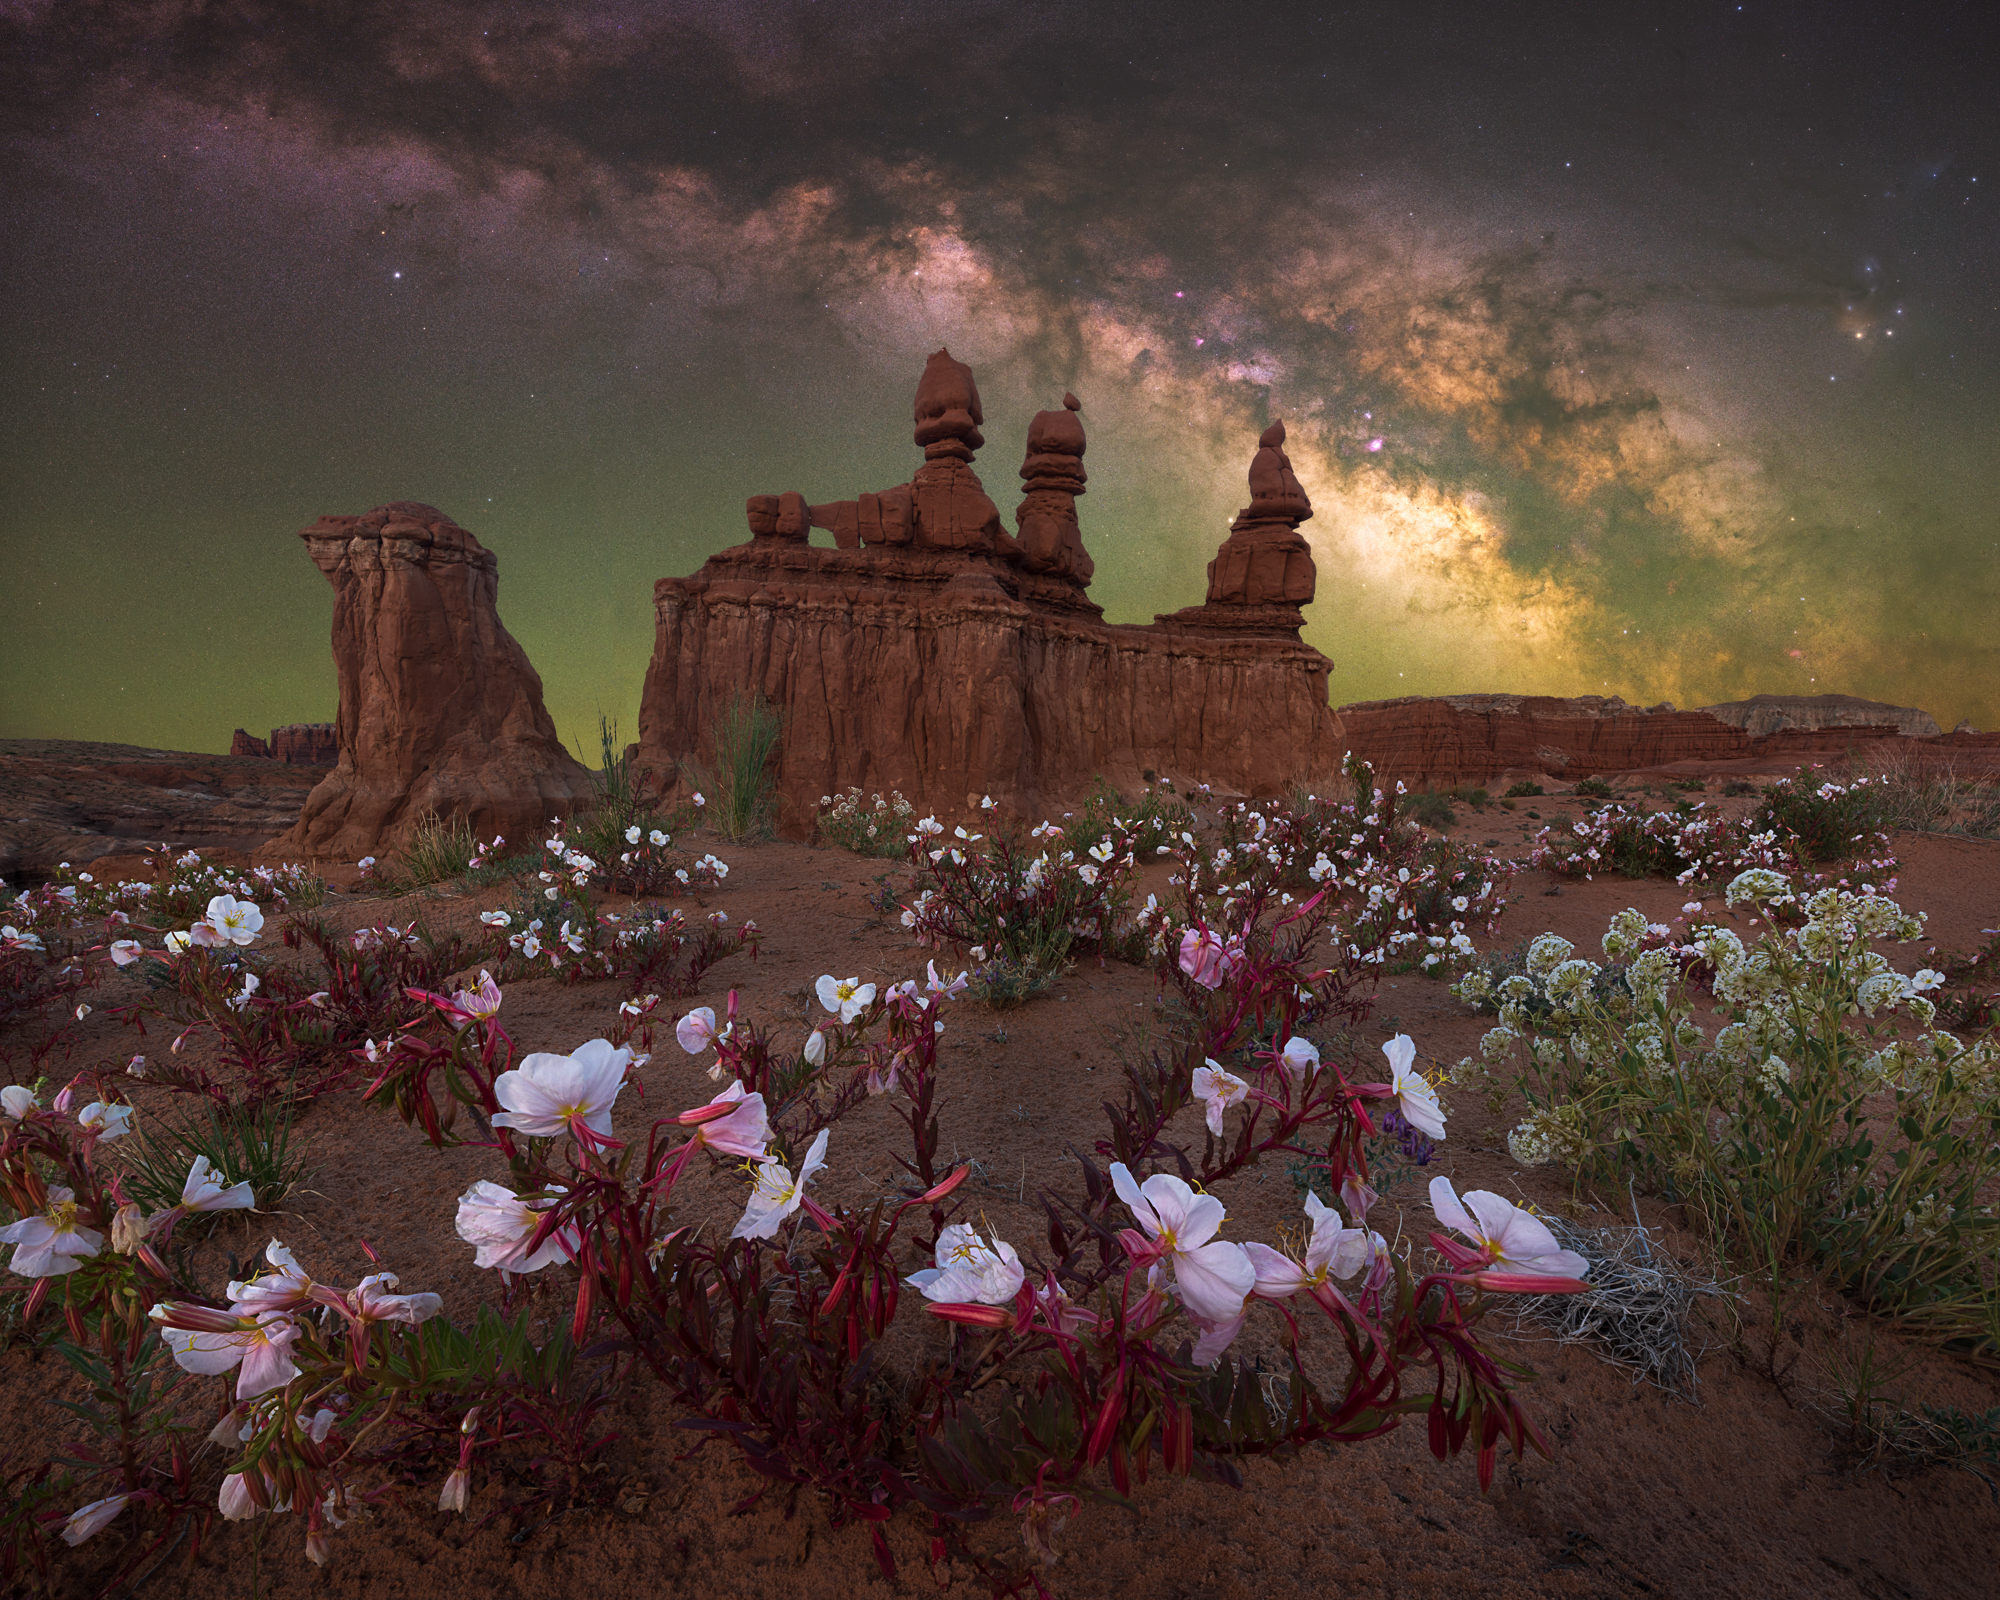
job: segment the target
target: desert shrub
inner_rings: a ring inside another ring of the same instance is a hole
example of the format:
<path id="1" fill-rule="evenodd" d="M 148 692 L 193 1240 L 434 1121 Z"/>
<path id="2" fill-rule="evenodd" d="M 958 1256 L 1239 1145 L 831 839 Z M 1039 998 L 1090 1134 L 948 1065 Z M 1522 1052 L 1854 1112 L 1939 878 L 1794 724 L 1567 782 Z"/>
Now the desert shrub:
<path id="1" fill-rule="evenodd" d="M 1524 1164 L 1559 1162 L 1592 1179 L 1629 1175 L 1686 1204 L 1719 1246 L 1767 1278 L 1781 1308 L 1788 1272 L 1815 1272 L 1940 1341 L 2000 1356 L 2000 1216 L 1989 1200 L 2000 1174 L 2000 1049 L 1990 1037 L 1969 1043 L 1933 1027 L 1935 971 L 1902 976 L 1871 945 L 1880 938 L 1916 939 L 1923 925 L 1885 897 L 1828 887 L 1801 899 L 1779 873 L 1751 870 L 1729 885 L 1727 904 L 1755 906 L 1765 927 L 1751 946 L 1719 924 L 1697 929 L 1685 946 L 1641 950 L 1648 928 L 1638 911 L 1621 912 L 1603 941 L 1606 956 L 1628 962 L 1616 986 L 1601 984 L 1602 969 L 1550 933 L 1534 942 L 1523 973 L 1497 982 L 1489 971 L 1471 972 L 1459 984 L 1463 998 L 1496 1002 L 1499 1024 L 1456 1070 L 1455 1081 L 1489 1086 L 1498 1110 L 1511 1087 L 1529 1113 L 1509 1138 L 1510 1153 Z M 1730 1020 L 1712 1036 L 1697 1022 L 1682 965 L 1698 962 L 1713 972 L 1713 990 Z M 1894 1020 L 1907 1018 L 1919 1032 L 1900 1038 Z"/>
<path id="2" fill-rule="evenodd" d="M 1760 827 L 1785 839 L 1802 865 L 1850 859 L 1877 847 L 1886 854 L 1889 842 L 1881 830 L 1891 822 L 1892 806 L 1885 784 L 1865 777 L 1843 784 L 1803 775 L 1781 779 L 1767 786 L 1753 816 Z"/>
<path id="3" fill-rule="evenodd" d="M 544 849 L 557 854 L 578 854 L 590 860 L 596 869 L 595 882 L 613 892 L 641 895 L 674 892 L 677 871 L 693 862 L 686 853 L 671 849 L 673 837 L 692 825 L 702 808 L 689 801 L 663 810 L 663 799 L 621 744 L 617 723 L 600 715 L 600 766 L 591 772 L 592 804 L 565 822 L 552 823 L 553 836 Z"/>
<path id="4" fill-rule="evenodd" d="M 1336 943 L 1345 960 L 1374 968 L 1419 966 L 1429 972 L 1472 955 L 1471 926 L 1493 929 L 1504 910 L 1512 865 L 1444 839 L 1431 837 L 1397 814 L 1398 799 L 1368 787 L 1368 768 L 1358 767 L 1365 804 L 1307 798 L 1303 805 L 1226 806 L 1218 815 L 1216 848 L 1199 849 L 1189 834 L 1176 846 L 1178 905 L 1150 907 L 1140 923 L 1157 956 L 1191 927 L 1232 920 L 1243 905 L 1271 900 L 1290 905 L 1295 895 L 1326 902 L 1341 932 Z"/>
<path id="5" fill-rule="evenodd" d="M 179 1093 L 202 1095 L 219 1106 L 256 1111 L 268 1104 L 308 1100 L 345 1086 L 360 1069 L 360 1052 L 423 1012 L 412 992 L 439 987 L 447 976 L 494 957 L 503 946 L 499 935 L 433 934 L 419 923 L 401 927 L 382 922 L 342 934 L 315 916 L 292 919 L 281 937 L 286 949 L 311 951 L 313 965 L 276 959 L 253 948 L 262 937 L 262 920 L 254 905 L 233 904 L 237 933 L 221 945 L 195 944 L 185 934 L 170 935 L 166 949 L 139 955 L 150 986 L 144 998 L 112 1013 L 148 1037 L 148 1023 L 163 1023 L 174 1033 L 170 1048 L 135 1061 L 134 1071 Z M 214 1067 L 182 1052 L 188 1041 L 212 1040 Z"/>
<path id="6" fill-rule="evenodd" d="M 325 899 L 326 882 L 303 865 L 258 866 L 240 871 L 212 865 L 193 849 L 176 855 L 164 844 L 145 863 L 166 874 L 150 880 L 102 881 L 87 872 L 74 872 L 64 863 L 51 883 L 58 892 L 68 890 L 67 903 L 81 916 L 106 916 L 151 925 L 191 924 L 205 915 L 206 908 L 215 898 L 225 895 L 282 910 L 304 910 L 316 907 Z"/>
<path id="7" fill-rule="evenodd" d="M 557 824 L 543 844 L 544 855 L 537 873 L 544 897 L 553 901 L 565 892 L 591 890 L 639 896 L 692 893 L 719 885 L 728 874 L 728 865 L 709 852 L 698 857 L 674 844 L 673 835 L 660 827 L 644 828 L 640 822 L 629 822 L 606 843 L 603 828 L 586 821 L 581 837 L 595 841 L 589 850 L 571 842 L 570 833 L 576 824 Z"/>
<path id="8" fill-rule="evenodd" d="M 31 1058 L 41 1064 L 61 1045 L 70 1026 L 88 1010 L 81 997 L 98 982 L 102 970 L 90 954 L 90 933 L 60 887 L 47 885 L 19 894 L 5 910 L 9 920 L 0 927 L 0 1029 L 20 1028 L 29 1034 L 28 1047 Z"/>
<path id="9" fill-rule="evenodd" d="M 1196 827 L 1194 814 L 1165 783 L 1143 787 L 1137 800 L 1129 804 L 1100 777 L 1079 813 L 1065 818 L 1062 843 L 1079 859 L 1109 838 L 1129 838 L 1132 850 L 1142 859 L 1164 851 L 1173 840 Z"/>
<path id="10" fill-rule="evenodd" d="M 1048 1248 L 1031 1261 L 965 1222 L 954 1194 L 970 1167 L 940 1168 L 938 1020 L 964 979 L 876 986 L 827 975 L 817 987 L 829 1016 L 801 1050 L 780 1047 L 749 1018 L 702 1008 L 680 1019 L 676 1038 L 730 1089 L 615 1145 L 607 1138 L 623 1063 L 608 1041 L 578 1051 L 599 1075 L 589 1100 L 550 1120 L 535 1111 L 492 1011 L 438 999 L 436 1020 L 401 1034 L 373 1091 L 441 1145 L 491 1138 L 512 1181 L 461 1203 L 462 1230 L 480 1238 L 497 1210 L 512 1254 L 493 1248 L 491 1266 L 575 1263 L 577 1344 L 603 1326 L 660 1385 L 687 1427 L 736 1446 L 765 1477 L 816 1490 L 834 1523 L 881 1523 L 911 1509 L 931 1527 L 933 1562 L 964 1563 L 1002 1592 L 1031 1582 L 1031 1570 L 964 1538 L 966 1523 L 1011 1508 L 1033 1562 L 1050 1561 L 1061 1519 L 1082 1501 L 1121 1496 L 1159 1464 L 1237 1482 L 1236 1460 L 1380 1433 L 1402 1368 L 1443 1363 L 1440 1391 L 1407 1406 L 1430 1412 L 1432 1446 L 1446 1456 L 1482 1437 L 1524 1447 L 1534 1436 L 1474 1330 L 1484 1305 L 1466 1290 L 1558 1289 L 1568 1279 L 1507 1274 L 1467 1247 L 1438 1243 L 1452 1265 L 1423 1277 L 1380 1236 L 1322 1217 L 1313 1247 L 1328 1270 L 1300 1269 L 1308 1305 L 1325 1311 L 1346 1354 L 1319 1371 L 1285 1316 L 1286 1371 L 1261 1376 L 1225 1357 L 1241 1317 L 1206 1318 L 1195 1268 L 1179 1269 L 1173 1208 L 1196 1198 L 1170 1167 L 1210 1192 L 1279 1151 L 1323 1150 L 1331 1190 L 1359 1212 L 1371 1201 L 1356 1100 L 1371 1093 L 1286 1041 L 1294 1026 L 1337 1001 L 1304 963 L 1327 918 L 1275 907 L 1215 935 L 1231 959 L 1176 964 L 1181 1024 L 1158 1049 L 1132 1056 L 1097 1159 L 1079 1154 L 1074 1191 L 1043 1196 Z M 820 1205 L 808 1189 L 845 1114 L 884 1093 L 909 1136 L 899 1190 L 859 1211 Z M 674 1225 L 674 1188 L 693 1162 L 737 1168 L 746 1154 L 756 1162 L 743 1217 L 729 1238 Z M 884 1367 L 880 1347 L 909 1283 L 945 1329 L 911 1374 Z M 1197 1098 L 1215 1102 L 1200 1153 L 1173 1142 L 1172 1119 Z M 906 1232 L 936 1266 L 905 1279 Z M 971 1410 L 965 1399 L 998 1377 L 996 1404 Z M 1235 1247 L 1224 1245 L 1208 1267 L 1235 1274 Z M 1180 1272 L 1178 1301 L 1147 1281 Z M 886 1539 L 872 1541 L 885 1575 L 897 1570 Z M 1155 1168 L 1139 1189 L 1131 1161 Z"/>
<path id="11" fill-rule="evenodd" d="M 1600 777 L 1592 776 L 1580 780 L 1574 785 L 1573 794 L 1590 798 L 1611 799 L 1613 792 L 1609 782 Z"/>
<path id="12" fill-rule="evenodd" d="M 1510 799 L 1536 797 L 1544 795 L 1544 789 L 1540 784 L 1528 781 L 1518 781 L 1505 791 L 1504 798 Z"/>
<path id="13" fill-rule="evenodd" d="M 1448 831 L 1456 821 L 1456 813 L 1452 804 L 1453 796 L 1449 793 L 1425 789 L 1410 794 L 1401 801 L 1399 809 L 1414 821 L 1441 832 Z"/>
<path id="14" fill-rule="evenodd" d="M 775 789 L 768 767 L 782 737 L 782 718 L 760 696 L 744 692 L 716 713 L 710 736 L 715 755 L 713 768 L 692 772 L 700 791 L 706 791 L 707 821 L 725 840 L 738 841 L 768 836 L 774 823 Z"/>
<path id="15" fill-rule="evenodd" d="M 707 970 L 724 958 L 747 950 L 754 959 L 762 936 L 754 920 L 733 926 L 726 912 L 714 911 L 695 924 L 681 909 L 641 903 L 620 914 L 594 908 L 587 898 L 566 898 L 540 903 L 537 913 L 519 921 L 509 912 L 489 912 L 481 919 L 505 933 L 508 955 L 502 969 L 504 978 L 560 976 L 569 984 L 618 979 L 634 997 L 645 994 L 657 1000 L 676 998 L 697 988 Z"/>
<path id="16" fill-rule="evenodd" d="M 1616 871 L 1630 877 L 1669 876 L 1684 884 L 1717 882 L 1751 869 L 1777 870 L 1819 884 L 1825 877 L 1813 874 L 1800 840 L 1766 824 L 1762 812 L 1737 820 L 1726 819 L 1698 803 L 1684 803 L 1671 812 L 1650 812 L 1620 805 L 1603 807 L 1571 822 L 1564 833 L 1545 828 L 1534 837 L 1529 865 L 1557 876 L 1590 878 L 1600 871 Z M 1884 835 L 1858 840 L 1870 854 L 1853 851 L 1836 876 L 1841 883 L 1852 877 L 1880 887 L 1893 888 L 1897 862 Z"/>
<path id="17" fill-rule="evenodd" d="M 907 855 L 909 834 L 915 819 L 914 806 L 897 790 L 886 800 L 877 792 L 869 804 L 858 787 L 852 787 L 840 795 L 822 796 L 817 824 L 820 837 L 828 843 L 862 856 L 879 859 L 900 859 Z"/>
<path id="18" fill-rule="evenodd" d="M 916 823 L 908 850 L 915 872 L 914 897 L 903 909 L 902 920 L 922 946 L 947 946 L 967 951 L 980 968 L 994 960 L 1044 972 L 1057 971 L 1072 948 L 1102 952 L 1117 949 L 1120 918 L 1129 900 L 1127 885 L 1136 863 L 1131 832 L 1114 833 L 1080 854 L 1063 846 L 1063 829 L 1049 821 L 1038 825 L 1024 837 L 1009 829 L 990 837 L 958 825 L 948 839 L 942 824 L 927 816 Z"/>

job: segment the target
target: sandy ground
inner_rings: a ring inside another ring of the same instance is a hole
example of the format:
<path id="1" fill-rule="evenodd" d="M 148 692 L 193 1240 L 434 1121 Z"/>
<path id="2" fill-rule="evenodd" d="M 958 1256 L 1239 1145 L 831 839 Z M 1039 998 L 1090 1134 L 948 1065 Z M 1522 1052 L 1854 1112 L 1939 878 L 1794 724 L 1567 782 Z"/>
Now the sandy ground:
<path id="1" fill-rule="evenodd" d="M 1839 1364 L 1878 1333 L 1878 1353 L 1909 1361 L 1896 1395 L 1981 1412 L 2000 1403 L 1996 1375 L 1904 1344 L 1833 1295 L 1813 1296 L 1774 1350 L 1757 1303 L 1711 1309 L 1697 1405 L 1668 1398 L 1578 1347 L 1557 1346 L 1526 1328 L 1500 1348 L 1538 1370 L 1527 1399 L 1555 1446 L 1554 1460 L 1504 1461 L 1491 1493 L 1479 1494 L 1470 1458 L 1444 1466 L 1430 1458 L 1420 1425 L 1375 1442 L 1249 1466 L 1245 1491 L 1157 1477 L 1126 1508 L 1087 1507 L 1068 1525 L 1050 1585 L 1064 1597 L 1570 1595 L 1967 1597 L 1992 1594 L 2000 1505 L 1966 1472 L 1862 1470 L 1818 1411 Z M 684 1441 L 643 1387 L 619 1406 L 605 1505 L 518 1528 L 505 1511 L 521 1491 L 479 1475 L 469 1516 L 440 1515 L 427 1480 L 336 1536 L 328 1568 L 307 1565 L 297 1524 L 287 1521 L 254 1554 L 251 1524 L 218 1525 L 190 1566 L 183 1553 L 148 1583 L 149 1593 L 221 1598 L 263 1593 L 499 1599 L 639 1590 L 712 1596 L 856 1596 L 930 1591 L 915 1519 L 893 1525 L 902 1579 L 882 1580 L 860 1529 L 833 1529 L 809 1496 L 790 1522 L 775 1508 L 728 1514 L 758 1482 L 719 1448 L 684 1460 Z M 1043 1230 L 1028 1206 L 1038 1185 L 1067 1185 L 1062 1145 L 1099 1135 L 1102 1099 L 1117 1092 L 1117 1054 L 1155 1025 L 1156 985 L 1144 969 L 1083 963 L 1050 994 L 1004 1015 L 962 1002 L 943 1047 L 945 1148 L 977 1162 L 976 1207 L 1028 1253 Z M 410 1289 L 435 1289 L 458 1320 L 499 1289 L 452 1230 L 455 1197 L 477 1176 L 505 1176 L 490 1152 L 435 1152 L 389 1115 L 331 1096 L 300 1115 L 314 1176 L 282 1215 L 226 1218 L 202 1249 L 204 1282 L 281 1237 L 318 1278 L 350 1282 L 368 1270 L 364 1238 Z M 708 902 L 767 930 L 762 955 L 718 966 L 699 1000 L 718 1004 L 732 986 L 749 1015 L 805 1030 L 818 1014 L 809 987 L 822 972 L 896 981 L 924 966 L 904 929 L 866 904 L 883 874 L 900 891 L 907 869 L 826 849 L 773 843 L 721 849 L 734 870 Z M 1900 901 L 1930 914 L 1929 945 L 1969 950 L 2000 913 L 2000 844 L 1903 835 Z M 1553 928 L 1593 955 L 1609 915 L 1629 904 L 1662 921 L 1678 912 L 1687 892 L 1664 881 L 1563 883 L 1523 870 L 1493 947 Z M 1433 1169 L 1604 1225 L 1630 1218 L 1626 1196 L 1572 1195 L 1560 1174 L 1516 1169 L 1501 1143 L 1506 1123 L 1462 1093 Z M 1365 1055 L 1398 1030 L 1411 1034 L 1430 1073 L 1472 1048 L 1484 1026 L 1434 980 L 1386 978 L 1358 1039 Z M 568 1048 L 606 1031 L 618 996 L 611 986 L 512 985 L 501 1016 L 521 1051 Z M 63 1437 L 69 1421 L 47 1403 L 65 1377 L 56 1362 L 17 1346 L 0 1354 L 0 1436 L 7 1451 Z M 886 1188 L 897 1125 L 877 1102 L 834 1128 L 823 1196 L 854 1204 Z M 340 926 L 420 915 L 432 925 L 466 922 L 507 894 L 383 900 L 343 893 L 327 909 Z M 1230 1238 L 1266 1237 L 1298 1213 L 1295 1191 L 1280 1168 L 1227 1190 Z M 1574 812 L 1575 802 L 1549 799 L 1462 813 L 1457 834 L 1523 855 L 1524 831 Z M 640 1074 L 649 1114 L 700 1102 L 713 1087 L 669 1038 Z M 121 975 L 101 988 L 74 1065 L 124 1060 L 138 1044 L 103 1014 L 135 980 Z M 57 1569 L 77 1596 L 120 1558 L 117 1525 Z M 1372 1221 L 1421 1231 L 1429 1210 L 1414 1182 L 1391 1192 Z M 1700 1255 L 1677 1210 L 1640 1198 L 1640 1214 L 1686 1260 Z M 907 1297 L 890 1348 L 944 1337 Z M 142 1116 L 164 1109 L 159 1091 L 135 1085 Z M 741 1203 L 727 1187 L 712 1191 L 718 1214 Z M 198 1470 L 220 1472 L 213 1447 Z"/>

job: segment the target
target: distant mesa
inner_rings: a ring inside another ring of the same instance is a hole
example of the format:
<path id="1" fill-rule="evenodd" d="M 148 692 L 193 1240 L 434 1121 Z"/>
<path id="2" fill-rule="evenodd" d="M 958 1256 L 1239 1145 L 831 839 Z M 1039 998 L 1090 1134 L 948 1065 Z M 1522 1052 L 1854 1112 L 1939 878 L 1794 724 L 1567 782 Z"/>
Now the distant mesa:
<path id="1" fill-rule="evenodd" d="M 1509 772 L 1538 772 L 1564 780 L 1616 773 L 1688 770 L 1779 771 L 1805 763 L 1843 760 L 1851 751 L 1870 759 L 1893 745 L 1900 759 L 1918 765 L 1953 764 L 1965 773 L 2000 772 L 2000 737 L 1962 728 L 1946 737 L 1926 713 L 1846 696 L 1796 697 L 1761 696 L 1731 705 L 1684 712 L 1666 703 L 1643 709 L 1614 696 L 1549 697 L 1503 693 L 1404 698 L 1344 705 L 1339 711 L 1351 750 L 1374 766 L 1378 775 L 1421 787 L 1481 783 Z M 1797 720 L 1766 721 L 1760 731 L 1753 708 L 1792 708 Z M 1721 712 L 1744 712 L 1742 720 L 1725 720 Z"/>
<path id="2" fill-rule="evenodd" d="M 239 728 L 235 730 L 229 754 L 234 757 L 274 760 L 287 765 L 330 766 L 338 761 L 338 745 L 335 723 L 307 723 L 286 725 L 272 730 L 268 741 Z"/>
<path id="3" fill-rule="evenodd" d="M 1703 708 L 1710 714 L 1757 737 L 1783 731 L 1891 725 L 1904 737 L 1928 737 L 1940 734 L 1939 724 L 1926 711 L 1840 694 L 1797 696 L 1763 694 Z"/>
<path id="4" fill-rule="evenodd" d="M 591 796 L 590 775 L 562 746 L 544 705 L 541 680 L 497 614 L 497 560 L 470 532 L 430 505 L 398 500 L 358 516 L 326 515 L 298 535 L 335 592 L 331 643 L 339 682 L 336 768 L 313 789 L 294 828 L 266 848 L 272 853 L 353 859 L 403 843 L 426 816 L 466 819 L 479 835 L 530 839 L 553 817 L 570 813 Z"/>
<path id="5" fill-rule="evenodd" d="M 1042 814 L 1100 774 L 1130 789 L 1148 768 L 1237 793 L 1268 793 L 1338 767 L 1344 739 L 1327 694 L 1332 663 L 1298 637 L 1317 576 L 1300 526 L 1312 509 L 1282 449 L 1282 423 L 1265 430 L 1250 469 L 1250 501 L 1216 555 L 1205 602 L 1141 626 L 1108 625 L 1087 591 L 1095 570 L 1076 513 L 1086 488 L 1084 408 L 1073 394 L 1031 419 L 1021 477 L 1024 491 L 1010 533 L 973 467 L 985 417 L 972 369 L 941 349 L 930 357 L 915 389 L 913 440 L 925 457 L 907 483 L 818 504 L 796 491 L 753 495 L 745 505 L 750 540 L 718 552 L 696 573 L 655 584 L 656 642 L 641 701 L 640 763 L 670 780 L 686 759 L 706 764 L 715 713 L 745 691 L 763 696 L 786 718 L 777 778 L 784 831 L 809 833 L 820 795 L 850 787 L 902 791 L 922 806 L 958 811 L 987 794 L 1015 815 Z M 832 533 L 834 549 L 810 544 L 813 527 Z"/>

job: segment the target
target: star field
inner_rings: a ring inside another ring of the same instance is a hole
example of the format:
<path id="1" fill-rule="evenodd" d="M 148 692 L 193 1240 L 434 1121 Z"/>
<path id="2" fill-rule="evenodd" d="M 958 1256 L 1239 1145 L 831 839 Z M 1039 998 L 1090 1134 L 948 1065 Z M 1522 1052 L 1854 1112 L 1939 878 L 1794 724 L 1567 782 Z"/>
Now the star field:
<path id="1" fill-rule="evenodd" d="M 500 555 L 502 615 L 542 672 L 559 729 L 589 742 L 600 709 L 631 729 L 652 632 L 651 583 L 743 538 L 743 497 L 792 488 L 826 501 L 909 477 L 909 393 L 940 343 L 976 367 L 990 420 L 977 469 L 1008 513 L 1029 415 L 1074 390 L 1091 440 L 1082 522 L 1113 621 L 1195 603 L 1261 426 L 1284 416 L 1321 574 L 1307 638 L 1335 659 L 1334 699 L 1508 689 L 1701 704 L 1759 692 L 1854 692 L 2000 727 L 2000 299 L 1980 7 L 1691 6 L 1644 13 L 1604 7 L 1049 5 L 346 3 L 0 3 L 0 119 L 9 225 L 0 232 L 0 545 L 11 601 L 0 645 L 0 732 L 222 749 L 232 729 L 331 717 L 330 594 L 291 535 L 319 514 L 414 498 L 440 505 Z"/>

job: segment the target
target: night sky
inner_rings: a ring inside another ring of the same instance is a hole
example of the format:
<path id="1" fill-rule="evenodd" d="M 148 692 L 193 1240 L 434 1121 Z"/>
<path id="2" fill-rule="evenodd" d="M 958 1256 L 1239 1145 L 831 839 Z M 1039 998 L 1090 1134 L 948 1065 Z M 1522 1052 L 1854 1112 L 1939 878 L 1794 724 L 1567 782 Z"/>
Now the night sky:
<path id="1" fill-rule="evenodd" d="M 222 750 L 232 729 L 332 718 L 331 592 L 293 535 L 317 516 L 407 498 L 439 505 L 499 554 L 501 615 L 541 671 L 559 730 L 593 748 L 600 710 L 634 736 L 655 581 L 746 537 L 743 498 L 792 488 L 819 502 L 907 481 L 914 381 L 940 344 L 976 368 L 988 419 L 978 469 L 1011 528 L 1028 417 L 1074 390 L 1090 437 L 1083 529 L 1114 622 L 1197 603 L 1262 425 L 1285 418 L 1321 576 L 1306 638 L 1334 659 L 1333 700 L 1506 689 L 1697 705 L 1754 693 L 1852 692 L 2000 727 L 2000 167 L 1987 6 L 1044 4 L 483 4 L 433 0 L 0 0 L 0 574 L 0 732 Z"/>

